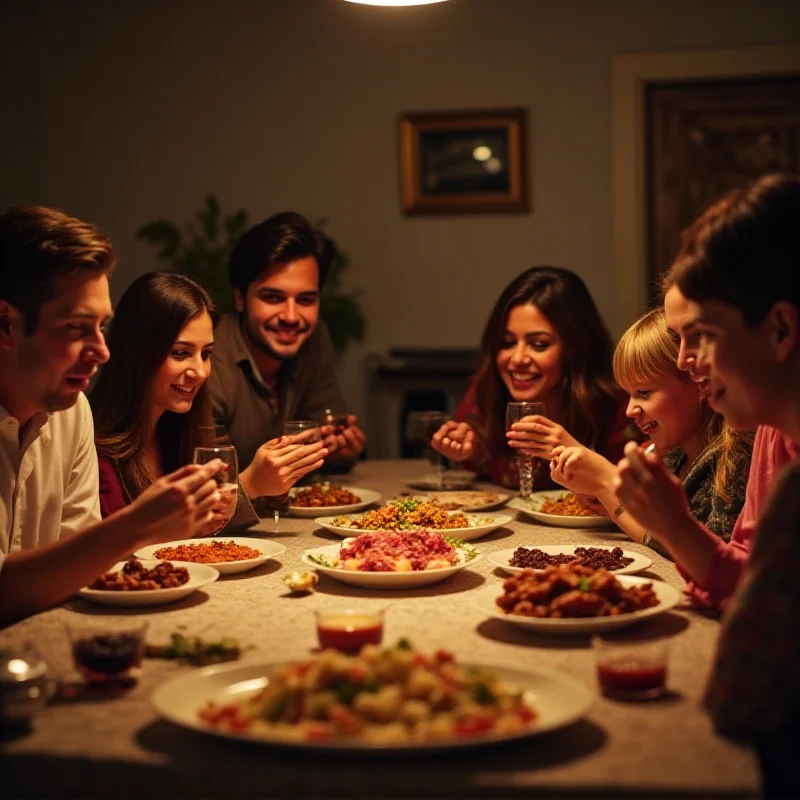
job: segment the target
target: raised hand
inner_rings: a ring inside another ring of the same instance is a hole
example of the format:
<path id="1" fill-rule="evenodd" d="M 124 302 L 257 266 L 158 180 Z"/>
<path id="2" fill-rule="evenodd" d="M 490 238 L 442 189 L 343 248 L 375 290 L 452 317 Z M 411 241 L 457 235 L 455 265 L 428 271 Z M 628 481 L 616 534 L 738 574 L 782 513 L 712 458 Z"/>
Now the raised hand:
<path id="1" fill-rule="evenodd" d="M 555 482 L 576 493 L 589 496 L 595 496 L 604 489 L 608 489 L 616 473 L 616 467 L 602 456 L 583 446 L 579 445 L 570 447 L 558 446 L 552 451 L 550 468 L 551 472 L 551 477 Z"/>
<path id="2" fill-rule="evenodd" d="M 335 425 L 321 425 L 321 432 L 325 446 L 332 457 L 338 460 L 356 460 L 364 450 L 366 439 L 365 434 L 358 428 L 356 415 L 347 415 L 347 427 L 337 432 Z"/>
<path id="3" fill-rule="evenodd" d="M 429 445 L 436 451 L 450 460 L 458 462 L 466 460 L 472 455 L 475 435 L 471 427 L 465 422 L 446 421 L 433 436 Z"/>
<path id="4" fill-rule="evenodd" d="M 125 515 L 130 525 L 139 529 L 146 541 L 154 543 L 192 536 L 211 521 L 213 507 L 221 501 L 214 476 L 223 466 L 222 461 L 216 460 L 203 465 L 191 464 L 156 480 L 129 505 L 119 513 Z"/>
<path id="5" fill-rule="evenodd" d="M 559 446 L 580 446 L 579 442 L 572 437 L 563 427 L 544 416 L 538 415 L 530 415 L 514 423 L 506 434 L 509 445 L 513 448 L 527 453 L 533 456 L 550 460 L 554 449 Z"/>
<path id="6" fill-rule="evenodd" d="M 611 487 L 619 501 L 634 518 L 655 537 L 665 542 L 669 541 L 671 531 L 693 523 L 694 519 L 690 511 L 683 486 L 679 479 L 670 473 L 656 453 L 642 451 L 635 442 L 629 442 L 624 449 L 625 457 L 619 462 L 616 475 L 611 482 Z"/>
<path id="7" fill-rule="evenodd" d="M 308 444 L 298 444 L 288 435 L 268 441 L 257 450 L 252 463 L 240 476 L 243 487 L 250 498 L 265 496 L 278 496 L 287 492 L 305 474 L 321 467 L 328 452 L 323 442 L 319 441 Z"/>

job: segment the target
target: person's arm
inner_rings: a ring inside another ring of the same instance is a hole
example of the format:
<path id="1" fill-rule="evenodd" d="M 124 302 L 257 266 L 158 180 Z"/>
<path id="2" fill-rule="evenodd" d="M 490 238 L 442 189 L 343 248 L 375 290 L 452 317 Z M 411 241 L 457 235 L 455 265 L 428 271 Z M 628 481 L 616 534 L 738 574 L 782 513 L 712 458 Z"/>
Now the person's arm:
<path id="1" fill-rule="evenodd" d="M 222 464 L 216 461 L 203 466 L 189 465 L 156 481 L 131 504 L 105 520 L 73 535 L 42 547 L 8 554 L 0 571 L 0 628 L 59 603 L 83 586 L 90 583 L 112 565 L 145 544 L 189 537 L 211 519 L 211 508 L 220 500 L 216 484 L 212 477 Z"/>

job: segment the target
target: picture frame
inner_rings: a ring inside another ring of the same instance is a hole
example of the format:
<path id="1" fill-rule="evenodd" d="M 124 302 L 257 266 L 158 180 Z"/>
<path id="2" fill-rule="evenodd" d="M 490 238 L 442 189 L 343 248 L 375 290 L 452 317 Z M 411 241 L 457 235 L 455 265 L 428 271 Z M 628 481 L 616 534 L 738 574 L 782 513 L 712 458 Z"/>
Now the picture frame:
<path id="1" fill-rule="evenodd" d="M 400 120 L 400 154 L 402 209 L 406 215 L 520 213 L 529 212 L 529 201 L 526 150 L 527 138 L 526 110 L 522 107 L 496 110 L 423 112 L 403 113 Z"/>

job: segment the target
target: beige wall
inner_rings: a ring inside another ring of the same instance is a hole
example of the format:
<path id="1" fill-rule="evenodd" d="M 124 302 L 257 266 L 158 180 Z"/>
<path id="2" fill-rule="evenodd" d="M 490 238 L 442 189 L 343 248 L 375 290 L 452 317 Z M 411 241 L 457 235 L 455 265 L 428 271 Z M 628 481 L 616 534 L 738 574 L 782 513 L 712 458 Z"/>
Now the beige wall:
<path id="1" fill-rule="evenodd" d="M 25 200 L 53 204 L 93 221 L 112 235 L 123 260 L 113 285 L 116 298 L 134 276 L 156 266 L 149 248 L 132 237 L 138 225 L 159 215 L 187 219 L 208 191 L 216 192 L 226 208 L 247 207 L 254 221 L 288 208 L 332 220 L 329 229 L 351 255 L 350 285 L 362 287 L 370 331 L 365 346 L 351 349 L 341 366 L 344 389 L 356 411 L 363 409 L 361 363 L 364 353 L 394 345 L 473 345 L 499 289 L 523 268 L 539 262 L 568 266 L 583 276 L 615 332 L 628 321 L 612 319 L 610 64 L 616 53 L 800 42 L 800 3 L 795 0 L 452 0 L 441 5 L 408 9 L 379 9 L 332 0 L 167 0 L 119 0 L 6 0 L 0 11 L 0 89 L 2 98 L 0 207 Z M 397 118 L 403 110 L 496 107 L 526 105 L 530 114 L 529 148 L 533 211 L 525 215 L 404 219 L 399 212 Z"/>

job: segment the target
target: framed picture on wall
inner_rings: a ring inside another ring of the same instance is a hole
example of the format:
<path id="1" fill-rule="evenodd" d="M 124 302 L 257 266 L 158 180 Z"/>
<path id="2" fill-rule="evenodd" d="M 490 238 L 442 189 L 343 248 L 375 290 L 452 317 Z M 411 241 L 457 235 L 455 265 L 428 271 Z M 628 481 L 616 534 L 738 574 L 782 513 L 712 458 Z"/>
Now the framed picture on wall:
<path id="1" fill-rule="evenodd" d="M 529 210 L 526 157 L 526 111 L 521 108 L 499 110 L 440 112 L 415 112 L 402 114 L 400 124 L 400 149 L 402 206 L 404 213 L 411 215 L 433 214 L 494 213 L 525 212 Z"/>

